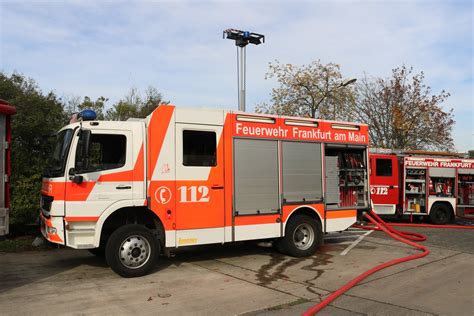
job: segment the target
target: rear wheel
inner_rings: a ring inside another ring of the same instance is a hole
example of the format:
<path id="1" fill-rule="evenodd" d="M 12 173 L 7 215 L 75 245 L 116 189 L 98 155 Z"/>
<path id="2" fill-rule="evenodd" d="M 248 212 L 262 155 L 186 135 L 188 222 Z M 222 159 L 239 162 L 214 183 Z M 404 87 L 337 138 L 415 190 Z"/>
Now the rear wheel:
<path id="1" fill-rule="evenodd" d="M 145 275 L 149 273 L 156 263 L 159 254 L 160 246 L 157 240 L 149 229 L 141 225 L 132 224 L 124 226 L 114 231 L 108 240 L 105 253 L 107 262 L 114 272 L 123 277 L 137 277 Z"/>
<path id="2" fill-rule="evenodd" d="M 318 222 L 309 216 L 301 215 L 293 215 L 287 224 L 285 230 L 285 237 L 279 241 L 277 247 L 284 253 L 296 257 L 303 257 L 313 255 L 322 243 L 323 236 L 321 226 Z"/>
<path id="3" fill-rule="evenodd" d="M 453 215 L 452 212 L 448 206 L 444 204 L 435 204 L 432 208 L 429 216 L 432 223 L 437 224 L 446 224 L 451 223 L 453 219 Z"/>

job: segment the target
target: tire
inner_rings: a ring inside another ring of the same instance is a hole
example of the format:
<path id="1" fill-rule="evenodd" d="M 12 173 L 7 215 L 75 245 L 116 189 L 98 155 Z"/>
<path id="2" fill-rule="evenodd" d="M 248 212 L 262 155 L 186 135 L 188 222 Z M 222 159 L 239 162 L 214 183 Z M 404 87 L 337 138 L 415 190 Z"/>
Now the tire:
<path id="1" fill-rule="evenodd" d="M 293 215 L 290 219 L 285 228 L 285 236 L 278 242 L 277 247 L 281 252 L 294 257 L 304 257 L 313 255 L 322 244 L 323 236 L 320 223 L 308 216 L 304 215 Z"/>
<path id="2" fill-rule="evenodd" d="M 91 249 L 87 249 L 90 253 L 98 257 L 102 257 L 101 258 L 105 257 L 105 247 L 101 247 Z"/>
<path id="3" fill-rule="evenodd" d="M 148 274 L 155 265 L 157 261 L 160 250 L 160 245 L 158 241 L 153 235 L 151 231 L 142 225 L 133 224 L 122 227 L 114 231 L 108 239 L 105 251 L 106 260 L 111 269 L 119 275 L 126 278 L 139 277 Z"/>
<path id="4" fill-rule="evenodd" d="M 453 219 L 453 215 L 452 212 L 448 206 L 444 204 L 435 204 L 432 208 L 429 215 L 431 222 L 435 224 L 441 225 L 451 223 Z"/>

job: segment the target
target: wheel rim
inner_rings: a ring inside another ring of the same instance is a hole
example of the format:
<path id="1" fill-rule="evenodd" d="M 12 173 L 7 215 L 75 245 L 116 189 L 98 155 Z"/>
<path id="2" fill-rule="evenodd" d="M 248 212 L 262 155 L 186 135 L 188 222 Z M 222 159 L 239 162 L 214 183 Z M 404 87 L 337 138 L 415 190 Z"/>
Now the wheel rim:
<path id="1" fill-rule="evenodd" d="M 145 237 L 138 235 L 134 235 L 129 237 L 128 237 L 123 241 L 119 250 L 119 256 L 122 264 L 126 267 L 132 269 L 137 269 L 141 267 L 147 263 L 150 257 L 151 253 L 151 248 L 149 243 Z"/>
<path id="2" fill-rule="evenodd" d="M 293 241 L 295 246 L 300 250 L 305 250 L 309 248 L 313 245 L 315 236 L 315 234 L 313 228 L 308 224 L 305 223 L 298 225 L 294 232 L 293 237 Z"/>

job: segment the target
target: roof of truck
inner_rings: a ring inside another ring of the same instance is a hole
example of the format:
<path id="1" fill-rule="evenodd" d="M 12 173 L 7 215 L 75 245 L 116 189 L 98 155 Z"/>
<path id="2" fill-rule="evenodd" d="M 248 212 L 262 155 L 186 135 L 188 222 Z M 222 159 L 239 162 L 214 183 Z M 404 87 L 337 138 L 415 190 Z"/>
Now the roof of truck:
<path id="1" fill-rule="evenodd" d="M 428 157 L 451 158 L 465 158 L 465 153 L 447 152 L 437 152 L 433 151 L 415 150 L 398 150 L 382 148 L 370 148 L 370 153 L 373 154 L 389 155 L 406 156 L 411 156 L 416 157 L 421 156 Z"/>
<path id="2" fill-rule="evenodd" d="M 1 114 L 12 115 L 16 113 L 16 108 L 6 101 L 1 99 L 0 100 L 0 112 Z"/>

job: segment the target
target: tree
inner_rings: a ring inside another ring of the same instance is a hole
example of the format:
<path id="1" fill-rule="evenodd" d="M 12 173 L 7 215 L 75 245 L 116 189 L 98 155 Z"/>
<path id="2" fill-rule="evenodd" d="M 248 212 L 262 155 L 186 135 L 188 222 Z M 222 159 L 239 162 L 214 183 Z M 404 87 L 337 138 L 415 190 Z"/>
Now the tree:
<path id="1" fill-rule="evenodd" d="M 125 120 L 131 117 L 145 117 L 149 114 L 161 103 L 165 103 L 157 89 L 149 87 L 142 98 L 136 89 L 132 89 L 127 96 L 116 104 L 104 114 L 107 98 L 101 96 L 94 101 L 89 97 L 71 97 L 61 101 L 53 92 L 43 93 L 34 80 L 17 73 L 8 75 L 0 71 L 0 97 L 16 107 L 17 112 L 12 121 L 12 140 L 11 151 L 12 161 L 11 192 L 11 224 L 16 225 L 21 225 L 33 223 L 38 215 L 40 189 L 42 176 L 51 154 L 53 138 L 47 136 L 52 135 L 69 122 L 71 115 L 84 109 L 92 109 L 96 111 L 99 119 L 107 118 L 119 120 Z"/>
<path id="2" fill-rule="evenodd" d="M 162 93 L 159 93 L 157 89 L 153 87 L 150 87 L 145 90 L 145 95 L 142 97 L 136 88 L 132 88 L 126 96 L 115 104 L 106 112 L 105 118 L 108 120 L 124 121 L 131 117 L 144 118 L 153 112 L 154 109 L 160 104 L 165 104 L 170 102 L 163 101 Z"/>
<path id="3" fill-rule="evenodd" d="M 151 86 L 149 86 L 145 91 L 145 97 L 144 101 L 140 107 L 139 116 L 143 118 L 147 116 L 153 112 L 159 104 L 167 104 L 170 102 L 168 101 L 164 101 L 163 99 L 163 95 L 155 88 Z"/>
<path id="4" fill-rule="evenodd" d="M 38 215 L 39 202 L 39 194 L 41 186 L 41 177 L 50 155 L 50 147 L 46 136 L 52 134 L 65 124 L 67 120 L 61 100 L 52 92 L 44 94 L 33 80 L 17 73 L 9 75 L 0 72 L 0 98 L 7 101 L 16 107 L 17 113 L 13 116 L 12 123 L 11 165 L 12 169 L 11 184 L 11 221 L 13 225 L 17 224 L 32 223 Z"/>
<path id="5" fill-rule="evenodd" d="M 431 94 L 431 88 L 424 83 L 424 73 L 413 74 L 413 69 L 403 66 L 392 70 L 392 78 L 370 80 L 366 78 L 357 86 L 357 93 L 355 106 L 350 116 L 351 119 L 369 124 L 369 135 L 373 146 L 393 149 L 412 150 L 416 149 L 425 150 L 453 150 L 452 130 L 455 122 L 453 118 L 453 110 L 444 111 L 441 104 L 451 95 L 443 90 L 437 95 Z"/>
<path id="6" fill-rule="evenodd" d="M 303 65 L 299 67 L 291 64 L 281 64 L 277 61 L 274 63 L 269 63 L 269 70 L 264 79 L 276 78 L 280 86 L 271 90 L 271 104 L 265 104 L 257 105 L 256 111 L 260 113 L 267 113 L 283 115 L 292 115 L 306 117 L 330 119 L 344 119 L 354 99 L 353 89 L 349 86 L 342 88 L 342 76 L 339 65 L 333 63 L 323 64 L 318 60 L 308 65 Z"/>
<path id="7" fill-rule="evenodd" d="M 67 117 L 70 117 L 75 113 L 79 112 L 79 106 L 81 103 L 82 98 L 79 96 L 65 96 L 64 98 L 63 96 L 64 107 Z"/>
<path id="8" fill-rule="evenodd" d="M 137 109 L 137 104 L 129 103 L 123 100 L 120 100 L 119 102 L 115 104 L 108 110 L 107 111 L 105 116 L 106 120 L 119 121 L 124 121 L 132 117 L 137 117 L 138 107 Z"/>
<path id="9" fill-rule="evenodd" d="M 98 120 L 104 120 L 105 116 L 104 113 L 105 109 L 105 105 L 108 100 L 108 98 L 101 96 L 94 101 L 88 96 L 84 96 L 81 102 L 81 98 L 77 96 L 67 98 L 64 103 L 65 103 L 64 109 L 68 117 L 71 117 L 75 113 L 79 112 L 85 109 L 90 109 L 96 112 Z"/>
<path id="10" fill-rule="evenodd" d="M 89 109 L 94 110 L 97 114 L 97 118 L 98 120 L 102 120 L 105 118 L 104 114 L 105 104 L 108 100 L 109 99 L 102 96 L 101 96 L 94 101 L 92 101 L 90 97 L 86 96 L 85 96 L 82 102 L 78 106 L 78 110 L 79 112 L 85 109 Z"/>

